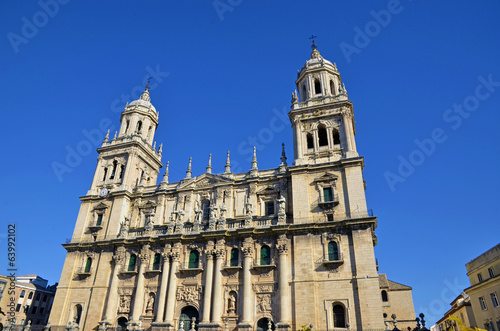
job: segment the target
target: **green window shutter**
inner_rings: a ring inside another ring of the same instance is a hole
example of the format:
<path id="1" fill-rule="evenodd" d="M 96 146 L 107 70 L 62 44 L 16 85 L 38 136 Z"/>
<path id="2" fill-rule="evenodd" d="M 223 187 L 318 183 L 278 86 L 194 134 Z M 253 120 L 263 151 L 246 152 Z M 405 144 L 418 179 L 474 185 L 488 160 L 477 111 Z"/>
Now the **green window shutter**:
<path id="1" fill-rule="evenodd" d="M 90 257 L 88 258 L 87 259 L 86 264 L 84 272 L 87 273 L 89 273 L 91 268 L 92 263 L 92 259 Z"/>
<path id="2" fill-rule="evenodd" d="M 271 263 L 270 249 L 269 246 L 265 245 L 264 247 L 263 245 L 260 251 L 260 264 L 263 265 L 270 265 Z"/>
<path id="3" fill-rule="evenodd" d="M 230 266 L 238 266 L 239 258 L 239 250 L 237 248 L 233 248 L 231 251 L 230 264 Z"/>
<path id="4" fill-rule="evenodd" d="M 333 201 L 333 192 L 331 187 L 327 187 L 329 188 L 323 188 L 323 202 L 328 202 Z"/>
<path id="5" fill-rule="evenodd" d="M 100 226 L 102 222 L 103 214 L 98 214 L 98 215 L 96 223 L 97 226 Z"/>
<path id="6" fill-rule="evenodd" d="M 136 260 L 136 255 L 131 255 L 129 260 L 128 271 L 133 271 L 135 270 Z"/>
<path id="7" fill-rule="evenodd" d="M 339 260 L 338 248 L 337 243 L 333 242 L 329 242 L 328 245 L 328 260 L 330 261 L 334 261 Z"/>
<path id="8" fill-rule="evenodd" d="M 199 253 L 200 252 L 192 250 L 194 251 L 191 251 L 189 257 L 188 268 L 198 268 L 199 260 Z"/>
<path id="9" fill-rule="evenodd" d="M 153 264 L 153 270 L 159 270 L 160 268 L 161 255 L 159 254 L 155 254 Z"/>

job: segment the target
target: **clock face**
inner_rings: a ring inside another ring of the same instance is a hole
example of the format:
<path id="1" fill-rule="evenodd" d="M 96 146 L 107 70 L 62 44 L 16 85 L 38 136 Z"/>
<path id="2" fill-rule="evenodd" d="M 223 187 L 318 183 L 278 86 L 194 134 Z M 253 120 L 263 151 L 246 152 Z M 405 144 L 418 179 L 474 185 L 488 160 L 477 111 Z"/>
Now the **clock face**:
<path id="1" fill-rule="evenodd" d="M 100 195 L 102 197 L 103 197 L 107 195 L 108 194 L 108 190 L 107 188 L 103 188 L 102 190 L 101 188 Z"/>

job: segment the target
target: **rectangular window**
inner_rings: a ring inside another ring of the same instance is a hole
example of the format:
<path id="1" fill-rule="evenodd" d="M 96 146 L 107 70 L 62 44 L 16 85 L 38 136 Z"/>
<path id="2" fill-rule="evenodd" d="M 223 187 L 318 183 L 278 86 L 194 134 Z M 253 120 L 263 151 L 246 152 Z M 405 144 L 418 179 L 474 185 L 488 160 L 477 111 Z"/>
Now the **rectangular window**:
<path id="1" fill-rule="evenodd" d="M 265 202 L 265 215 L 268 216 L 274 215 L 274 201 L 268 201 L 270 202 Z"/>
<path id="2" fill-rule="evenodd" d="M 100 226 L 102 222 L 103 216 L 103 214 L 98 214 L 96 224 L 98 226 Z"/>
<path id="3" fill-rule="evenodd" d="M 37 308 L 37 306 L 33 306 L 31 312 L 31 314 L 36 314 Z"/>
<path id="4" fill-rule="evenodd" d="M 478 281 L 481 283 L 483 280 L 482 276 L 479 272 L 479 274 L 477 274 Z"/>
<path id="5" fill-rule="evenodd" d="M 44 308 L 42 307 L 39 312 L 40 315 L 43 315 L 44 311 Z"/>
<path id="6" fill-rule="evenodd" d="M 493 307 L 498 307 L 499 305 L 499 303 L 496 293 L 491 293 L 490 296 L 492 301 Z"/>
<path id="7" fill-rule="evenodd" d="M 16 308 L 16 312 L 19 312 L 21 308 L 21 304 L 17 304 Z"/>
<path id="8" fill-rule="evenodd" d="M 329 202 L 333 201 L 333 191 L 332 187 L 327 187 L 329 188 L 323 188 L 323 202 Z"/>
<path id="9" fill-rule="evenodd" d="M 494 268 L 489 268 L 488 270 L 490 278 L 493 278 L 495 275 L 493 269 Z"/>
<path id="10" fill-rule="evenodd" d="M 479 299 L 480 305 L 482 310 L 487 310 L 487 307 L 485 301 L 483 297 L 479 297 Z"/>

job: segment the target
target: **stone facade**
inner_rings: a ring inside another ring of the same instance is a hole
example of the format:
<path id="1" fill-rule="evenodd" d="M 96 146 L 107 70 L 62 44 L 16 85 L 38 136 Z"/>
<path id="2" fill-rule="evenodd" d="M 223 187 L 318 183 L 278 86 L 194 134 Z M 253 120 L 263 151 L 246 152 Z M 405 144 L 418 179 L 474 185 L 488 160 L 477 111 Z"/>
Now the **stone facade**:
<path id="1" fill-rule="evenodd" d="M 401 330 L 407 330 L 408 326 L 412 329 L 415 328 L 415 313 L 412 296 L 412 288 L 408 286 L 389 280 L 387 278 L 386 274 L 379 274 L 379 282 L 382 301 L 383 314 L 385 322 L 390 322 L 397 321 L 397 328 Z M 391 317 L 395 314 L 395 318 Z"/>
<path id="2" fill-rule="evenodd" d="M 475 320 L 478 326 L 488 331 L 500 331 L 500 243 L 466 264 L 467 274 L 472 285 L 464 291 L 470 296 L 470 300 L 474 314 Z"/>
<path id="3" fill-rule="evenodd" d="M 477 327 L 469 296 L 464 292 L 455 298 L 451 304 L 451 308 L 444 314 L 443 318 L 436 322 L 435 329 L 439 331 L 461 331 L 463 326 L 473 329 Z M 460 322 L 459 322 L 454 318 L 458 318 Z"/>
<path id="4" fill-rule="evenodd" d="M 96 172 L 90 190 L 81 199 L 82 203 L 71 242 L 63 245 L 68 251 L 51 317 L 52 330 L 78 327 L 82 330 L 117 328 L 160 330 L 191 329 L 193 319 L 198 330 L 265 330 L 269 329 L 296 330 L 302 325 L 313 324 L 316 330 L 383 330 L 384 322 L 379 280 L 374 253 L 376 218 L 368 213 L 362 176 L 363 160 L 356 151 L 353 109 L 335 64 L 326 61 L 314 47 L 310 58 L 299 72 L 296 84 L 299 92 L 293 92 L 290 116 L 294 139 L 294 162 L 289 166 L 284 150 L 276 169 L 259 170 L 255 150 L 251 167 L 247 173 L 232 173 L 229 152 L 224 173 L 213 175 L 210 160 L 205 174 L 192 176 L 190 160 L 185 179 L 174 183 L 168 181 L 168 162 L 161 182 L 156 185 L 161 166 L 162 148 L 153 143 L 159 115 L 151 104 L 148 88 L 137 101 L 127 105 L 121 116 L 121 127 L 112 139 L 107 135 L 100 149 Z"/>

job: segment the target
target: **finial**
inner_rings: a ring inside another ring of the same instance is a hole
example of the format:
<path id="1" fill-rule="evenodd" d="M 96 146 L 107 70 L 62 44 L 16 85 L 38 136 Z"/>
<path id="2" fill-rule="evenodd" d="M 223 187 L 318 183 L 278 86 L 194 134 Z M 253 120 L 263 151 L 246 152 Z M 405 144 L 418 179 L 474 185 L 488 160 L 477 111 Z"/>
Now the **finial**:
<path id="1" fill-rule="evenodd" d="M 311 35 L 312 36 L 308 38 L 312 40 L 313 41 L 309 44 L 311 44 L 311 48 L 314 50 L 318 49 L 317 48 L 317 46 L 314 39 L 318 37 L 317 36 Z"/>
<path id="2" fill-rule="evenodd" d="M 150 75 L 147 81 L 147 83 L 145 83 L 146 91 L 149 91 L 150 87 L 151 76 Z"/>
<path id="3" fill-rule="evenodd" d="M 150 96 L 149 92 L 150 84 L 151 77 L 149 77 L 148 82 L 144 85 L 146 86 L 145 90 L 142 94 L 140 98 L 140 99 L 145 101 L 150 102 Z"/>
<path id="4" fill-rule="evenodd" d="M 285 149 L 285 145 L 286 144 L 282 143 L 282 147 L 281 160 L 281 165 L 286 166 L 287 166 L 286 160 L 287 158 L 286 159 Z"/>
<path id="5" fill-rule="evenodd" d="M 160 154 L 161 156 L 162 152 L 162 148 L 163 144 L 161 144 L 159 145 L 158 154 Z"/>
<path id="6" fill-rule="evenodd" d="M 117 131 L 116 130 L 114 136 L 113 140 L 116 140 L 117 135 Z"/>
<path id="7" fill-rule="evenodd" d="M 226 161 L 224 174 L 230 174 L 231 172 L 230 157 L 230 153 L 228 150 L 227 154 L 227 158 Z"/>
<path id="8" fill-rule="evenodd" d="M 153 149 L 156 150 L 156 141 L 154 141 L 153 145 Z"/>
<path id="9" fill-rule="evenodd" d="M 297 92 L 296 90 L 295 90 L 292 95 L 292 104 L 297 102 L 298 101 Z"/>
<path id="10" fill-rule="evenodd" d="M 190 179 L 192 174 L 191 167 L 192 161 L 192 157 L 190 157 L 188 166 L 188 170 L 186 171 L 186 175 L 185 179 Z"/>
<path id="11" fill-rule="evenodd" d="M 110 130 L 108 128 L 106 135 L 104 139 L 104 142 L 107 142 L 109 138 L 109 134 Z"/>
<path id="12" fill-rule="evenodd" d="M 257 177 L 258 175 L 257 161 L 256 152 L 256 148 L 254 145 L 253 153 L 252 168 L 251 166 L 250 173 L 250 177 Z"/>
<path id="13" fill-rule="evenodd" d="M 211 155 L 210 153 L 209 158 L 208 164 L 206 168 L 206 172 L 211 174 L 212 172 L 212 168 L 211 163 L 212 153 Z"/>
<path id="14" fill-rule="evenodd" d="M 254 145 L 253 152 L 252 169 L 258 170 L 256 169 L 259 169 L 257 167 L 257 162 L 258 164 L 257 160 L 256 153 L 256 148 Z"/>
<path id="15" fill-rule="evenodd" d="M 161 183 L 160 184 L 160 189 L 165 188 L 167 186 L 169 177 L 169 162 L 167 161 L 165 172 Z"/>
<path id="16" fill-rule="evenodd" d="M 344 95 L 345 94 L 347 94 L 346 87 L 345 89 L 345 85 L 346 84 L 342 83 L 342 87 Z"/>

